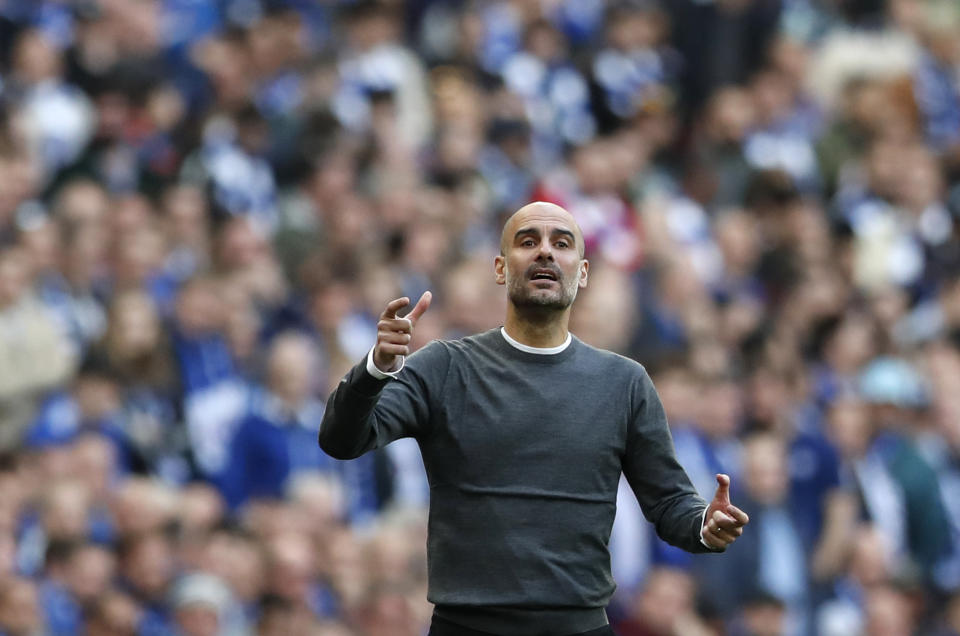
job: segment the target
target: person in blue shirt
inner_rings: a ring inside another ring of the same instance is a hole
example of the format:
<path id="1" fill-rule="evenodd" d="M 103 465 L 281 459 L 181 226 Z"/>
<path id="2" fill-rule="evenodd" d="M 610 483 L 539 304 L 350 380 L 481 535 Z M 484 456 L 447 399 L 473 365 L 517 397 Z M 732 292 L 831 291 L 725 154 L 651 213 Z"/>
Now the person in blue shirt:
<path id="1" fill-rule="evenodd" d="M 70 636 L 80 633 L 83 619 L 83 607 L 109 588 L 115 566 L 113 555 L 104 547 L 80 541 L 58 541 L 51 542 L 46 551 L 45 565 L 46 575 L 38 587 L 38 597 L 51 636 Z"/>
<path id="2" fill-rule="evenodd" d="M 345 491 L 351 493 L 352 500 L 347 503 L 353 518 L 373 513 L 377 505 L 372 460 L 361 467 L 335 460 L 323 453 L 315 443 L 317 422 L 323 417 L 323 403 L 315 398 L 311 379 L 317 377 L 316 368 L 318 361 L 313 341 L 304 335 L 291 332 L 276 337 L 268 352 L 265 384 L 252 392 L 247 412 L 238 424 L 230 446 L 225 468 L 218 482 L 230 508 L 235 510 L 253 498 L 282 498 L 292 477 L 305 471 L 320 471 L 332 473 L 345 481 Z"/>

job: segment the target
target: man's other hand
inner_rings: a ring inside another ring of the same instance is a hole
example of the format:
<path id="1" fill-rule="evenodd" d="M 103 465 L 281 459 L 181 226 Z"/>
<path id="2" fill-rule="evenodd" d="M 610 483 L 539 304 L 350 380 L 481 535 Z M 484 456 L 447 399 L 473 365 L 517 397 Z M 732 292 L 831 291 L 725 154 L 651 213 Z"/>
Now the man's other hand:
<path id="1" fill-rule="evenodd" d="M 743 528 L 749 521 L 748 515 L 738 508 L 731 504 L 729 494 L 730 479 L 728 475 L 722 474 L 717 474 L 718 487 L 712 501 L 707 508 L 701 533 L 704 543 L 715 549 L 722 550 L 735 541 L 743 533 Z"/>
<path id="2" fill-rule="evenodd" d="M 430 305 L 432 297 L 432 293 L 426 290 L 411 311 L 404 317 L 397 317 L 396 312 L 410 304 L 409 298 L 403 297 L 391 301 L 381 315 L 378 324 L 377 342 L 374 349 L 373 360 L 374 364 L 381 372 L 388 373 L 395 370 L 400 364 L 400 358 L 409 355 L 409 346 L 416 323 Z"/>

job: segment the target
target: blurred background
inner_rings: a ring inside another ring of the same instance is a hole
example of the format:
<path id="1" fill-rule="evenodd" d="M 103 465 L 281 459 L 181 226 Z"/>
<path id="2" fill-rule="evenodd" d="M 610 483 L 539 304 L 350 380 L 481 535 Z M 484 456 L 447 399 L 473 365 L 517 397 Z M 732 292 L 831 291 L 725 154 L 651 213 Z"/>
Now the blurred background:
<path id="1" fill-rule="evenodd" d="M 554 201 L 573 212 L 585 232 L 592 279 L 576 306 L 572 329 L 582 340 L 636 358 L 649 369 L 666 405 L 680 459 L 708 500 L 718 471 L 732 475 L 733 499 L 753 517 L 745 537 L 722 556 L 691 557 L 658 542 L 628 491 L 622 491 L 610 549 L 618 588 L 609 615 L 620 636 L 957 636 L 960 632 L 960 6 L 955 0 L 393 0 L 0 0 L 0 633 L 10 636 L 419 636 L 429 623 L 424 546 L 428 494 L 417 445 L 407 439 L 353 462 L 336 462 L 318 451 L 315 435 L 329 390 L 374 344 L 376 319 L 388 299 L 433 290 L 434 304 L 418 325 L 415 345 L 499 326 L 506 302 L 491 273 L 503 218 L 531 199 Z"/>

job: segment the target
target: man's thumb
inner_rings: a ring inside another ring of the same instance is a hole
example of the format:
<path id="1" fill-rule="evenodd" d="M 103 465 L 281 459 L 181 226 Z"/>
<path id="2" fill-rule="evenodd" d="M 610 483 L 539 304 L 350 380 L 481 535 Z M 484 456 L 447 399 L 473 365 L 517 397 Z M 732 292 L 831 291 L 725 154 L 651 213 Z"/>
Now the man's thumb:
<path id="1" fill-rule="evenodd" d="M 722 506 L 730 506 L 730 497 L 729 493 L 730 479 L 728 475 L 724 474 L 717 474 L 716 478 L 718 485 L 714 499 L 714 501 Z"/>

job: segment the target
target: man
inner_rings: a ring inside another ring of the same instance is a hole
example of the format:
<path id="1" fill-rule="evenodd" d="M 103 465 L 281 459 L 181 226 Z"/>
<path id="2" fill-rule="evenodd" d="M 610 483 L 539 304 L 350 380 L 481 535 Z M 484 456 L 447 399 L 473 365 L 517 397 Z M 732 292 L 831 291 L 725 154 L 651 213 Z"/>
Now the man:
<path id="1" fill-rule="evenodd" d="M 495 263 L 495 282 L 506 286 L 509 300 L 504 327 L 457 341 L 434 341 L 405 361 L 413 329 L 431 302 L 427 291 L 404 319 L 395 313 L 410 302 L 405 297 L 389 302 L 378 324 L 378 338 L 366 361 L 353 368 L 331 395 L 318 436 L 323 450 L 338 458 L 353 458 L 405 435 L 418 439 L 431 488 L 428 546 L 429 600 L 436 604 L 431 636 L 612 634 L 604 609 L 614 589 L 608 547 L 620 473 L 625 474 L 644 512 L 664 540 L 692 552 L 721 551 L 739 536 L 748 517 L 728 502 L 729 477 L 718 474 L 719 489 L 709 507 L 697 494 L 676 459 L 661 403 L 645 370 L 636 362 L 586 345 L 568 333 L 570 309 L 579 288 L 587 284 L 588 270 L 581 230 L 567 210 L 541 201 L 521 208 L 505 225 Z"/>

